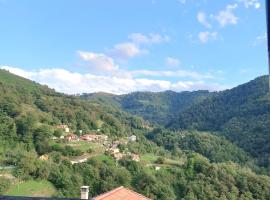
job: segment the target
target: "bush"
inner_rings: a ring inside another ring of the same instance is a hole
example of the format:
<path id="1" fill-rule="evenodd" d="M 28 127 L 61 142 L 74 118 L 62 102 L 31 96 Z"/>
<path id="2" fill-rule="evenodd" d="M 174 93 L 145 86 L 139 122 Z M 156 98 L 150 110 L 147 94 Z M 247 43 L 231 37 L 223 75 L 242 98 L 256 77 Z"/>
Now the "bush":
<path id="1" fill-rule="evenodd" d="M 156 161 L 157 164 L 164 164 L 165 162 L 165 158 L 163 157 L 159 157 Z"/>
<path id="2" fill-rule="evenodd" d="M 0 194 L 2 194 L 8 190 L 11 184 L 11 183 L 8 179 L 2 178 L 0 176 Z"/>

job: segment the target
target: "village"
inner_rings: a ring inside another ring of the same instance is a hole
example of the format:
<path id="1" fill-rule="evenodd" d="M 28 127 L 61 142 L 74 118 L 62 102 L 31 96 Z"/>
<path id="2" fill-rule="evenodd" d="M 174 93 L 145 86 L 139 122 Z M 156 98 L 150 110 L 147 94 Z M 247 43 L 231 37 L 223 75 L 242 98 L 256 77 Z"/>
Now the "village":
<path id="1" fill-rule="evenodd" d="M 137 154 L 130 152 L 128 149 L 120 150 L 119 145 L 126 145 L 129 143 L 136 142 L 138 138 L 134 135 L 124 138 L 118 140 L 114 140 L 110 139 L 107 135 L 100 134 L 100 129 L 84 134 L 82 130 L 79 130 L 80 136 L 71 132 L 69 126 L 64 124 L 62 124 L 55 127 L 57 129 L 62 130 L 64 134 L 59 137 L 52 136 L 54 137 L 50 138 L 55 141 L 62 142 L 76 149 L 79 149 L 85 151 L 83 155 L 72 158 L 70 158 L 70 162 L 73 164 L 86 162 L 90 158 L 98 155 L 105 154 L 112 156 L 114 159 L 119 160 L 125 157 L 130 157 L 134 161 L 139 162 L 141 157 Z M 39 159 L 44 160 L 48 160 L 50 156 L 45 154 L 39 157 Z"/>

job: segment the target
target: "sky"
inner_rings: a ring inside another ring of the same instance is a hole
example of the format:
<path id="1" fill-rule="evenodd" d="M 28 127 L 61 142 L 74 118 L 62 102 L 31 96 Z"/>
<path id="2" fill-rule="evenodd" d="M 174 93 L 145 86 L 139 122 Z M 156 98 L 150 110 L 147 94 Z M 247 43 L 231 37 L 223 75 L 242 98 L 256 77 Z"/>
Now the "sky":
<path id="1" fill-rule="evenodd" d="M 178 91 L 186 91 L 203 90 L 218 91 L 231 88 L 268 73 L 267 63 L 265 1 L 261 0 L 109 0 L 0 0 L 0 68 L 32 80 L 68 94 L 74 94 L 98 92 L 105 92 L 117 94 L 123 94 L 138 91 L 151 91 L 155 92 L 169 90 Z"/>

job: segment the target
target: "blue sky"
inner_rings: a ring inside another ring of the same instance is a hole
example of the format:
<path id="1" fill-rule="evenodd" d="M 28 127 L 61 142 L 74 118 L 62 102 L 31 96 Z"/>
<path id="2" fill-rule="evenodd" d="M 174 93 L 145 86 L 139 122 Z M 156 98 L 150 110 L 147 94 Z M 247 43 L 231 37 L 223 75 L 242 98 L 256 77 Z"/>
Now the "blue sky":
<path id="1" fill-rule="evenodd" d="M 86 92 L 108 92 L 119 94 L 135 91 L 155 91 L 172 90 L 177 91 L 205 89 L 212 90 L 221 90 L 235 86 L 267 73 L 265 10 L 264 0 L 135 0 L 40 0 L 0 0 L 0 67 L 14 73 L 49 86 L 59 91 L 71 94 Z"/>

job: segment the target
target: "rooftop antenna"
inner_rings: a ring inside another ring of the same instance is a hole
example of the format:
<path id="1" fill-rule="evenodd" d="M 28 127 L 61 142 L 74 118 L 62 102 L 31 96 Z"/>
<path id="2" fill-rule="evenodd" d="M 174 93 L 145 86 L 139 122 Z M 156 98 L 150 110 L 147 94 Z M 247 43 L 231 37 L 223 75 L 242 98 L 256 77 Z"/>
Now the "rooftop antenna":
<path id="1" fill-rule="evenodd" d="M 269 76 L 269 93 L 270 91 L 270 5 L 269 0 L 266 0 L 266 10 L 267 26 L 267 39 L 268 43 L 267 41 L 268 47 L 268 60 Z"/>

